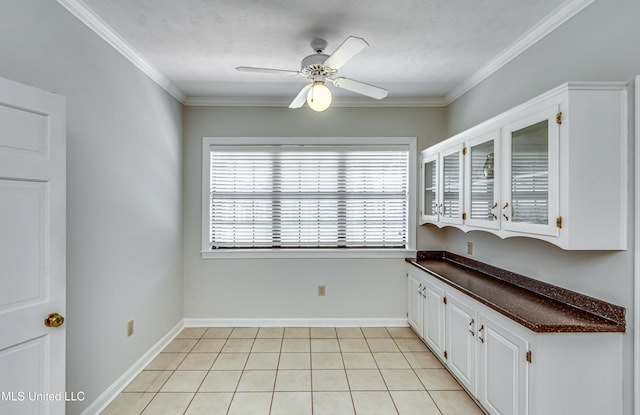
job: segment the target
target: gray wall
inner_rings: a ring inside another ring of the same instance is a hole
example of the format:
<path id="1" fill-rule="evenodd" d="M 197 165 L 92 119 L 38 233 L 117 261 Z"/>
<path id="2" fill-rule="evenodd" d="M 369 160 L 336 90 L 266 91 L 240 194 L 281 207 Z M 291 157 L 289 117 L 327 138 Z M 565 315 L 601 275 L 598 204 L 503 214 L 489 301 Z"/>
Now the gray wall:
<path id="1" fill-rule="evenodd" d="M 21 0 L 0 2 L 0 76 L 66 96 L 68 136 L 67 193 L 67 310 L 65 323 L 67 338 L 67 391 L 85 391 L 86 401 L 68 404 L 67 413 L 78 414 L 101 394 L 152 346 L 182 319 L 182 186 L 181 105 L 55 1 Z M 135 335 L 126 338 L 126 322 L 135 318 Z"/>
<path id="2" fill-rule="evenodd" d="M 596 0 L 593 4 L 450 105 L 448 109 L 449 135 L 457 133 L 567 81 L 630 81 L 640 73 L 640 28 L 640 2 L 636 0 Z M 445 229 L 442 233 L 445 248 L 450 251 L 466 255 L 466 241 L 474 242 L 473 258 L 626 307 L 627 329 L 625 336 L 623 362 L 625 370 L 625 415 L 632 411 L 633 323 L 633 251 L 633 235 L 629 235 L 629 250 L 620 252 L 576 252 L 564 251 L 547 243 L 521 238 L 502 240 L 487 233 L 477 232 L 464 233 L 453 229 Z M 633 230 L 633 126 L 630 124 L 629 179 L 629 231 Z M 603 214 L 607 214 L 605 202 Z"/>
<path id="3" fill-rule="evenodd" d="M 401 317 L 406 311 L 406 283 L 401 260 L 202 260 L 200 254 L 201 141 L 203 136 L 418 136 L 419 150 L 499 113 L 568 80 L 629 80 L 640 71 L 640 24 L 640 3 L 636 0 L 599 0 L 445 109 L 361 109 L 333 108 L 322 114 L 278 108 L 186 108 L 182 117 L 182 106 L 54 1 L 23 0 L 0 3 L 0 76 L 65 95 L 68 105 L 68 227 L 67 390 L 87 393 L 87 402 L 70 404 L 67 413 L 78 414 L 183 318 L 270 318 Z M 502 240 L 487 234 L 421 226 L 418 233 L 419 249 L 443 248 L 463 254 L 467 239 L 475 242 L 474 258 L 625 306 L 629 329 L 625 339 L 625 413 L 631 413 L 633 248 L 623 252 L 566 252 L 545 243 L 524 239 Z M 320 301 L 315 295 L 315 284 L 326 283 L 328 295 Z M 129 339 L 124 335 L 127 320 L 136 320 L 136 333 Z"/>
<path id="4" fill-rule="evenodd" d="M 306 109 L 293 110 L 286 108 L 250 108 L 186 107 L 184 114 L 184 153 L 185 157 L 184 186 L 185 191 L 184 208 L 185 239 L 184 244 L 185 318 L 293 318 L 320 319 L 343 318 L 406 318 L 406 282 L 403 259 L 277 259 L 261 260 L 202 259 L 200 254 L 201 228 L 202 138 L 208 136 L 409 136 L 418 138 L 418 148 L 422 149 L 442 139 L 446 133 L 444 108 L 375 108 L 367 109 L 345 108 L 332 108 L 323 113 L 314 113 Z M 441 244 L 438 234 L 434 230 L 420 228 L 417 243 L 437 249 Z M 320 284 L 326 284 L 327 297 L 317 297 L 316 288 Z"/>

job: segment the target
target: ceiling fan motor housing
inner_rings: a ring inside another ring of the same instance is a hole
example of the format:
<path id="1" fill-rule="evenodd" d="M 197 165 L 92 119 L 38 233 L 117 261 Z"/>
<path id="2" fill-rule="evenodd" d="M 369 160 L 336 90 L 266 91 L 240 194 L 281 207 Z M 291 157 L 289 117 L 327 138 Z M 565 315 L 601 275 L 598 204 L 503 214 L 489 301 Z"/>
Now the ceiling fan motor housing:
<path id="1" fill-rule="evenodd" d="M 308 77 L 312 77 L 316 75 L 329 76 L 336 74 L 337 70 L 328 67 L 323 64 L 329 56 L 321 53 L 317 53 L 308 56 L 303 59 L 301 63 L 301 70 L 302 74 Z"/>

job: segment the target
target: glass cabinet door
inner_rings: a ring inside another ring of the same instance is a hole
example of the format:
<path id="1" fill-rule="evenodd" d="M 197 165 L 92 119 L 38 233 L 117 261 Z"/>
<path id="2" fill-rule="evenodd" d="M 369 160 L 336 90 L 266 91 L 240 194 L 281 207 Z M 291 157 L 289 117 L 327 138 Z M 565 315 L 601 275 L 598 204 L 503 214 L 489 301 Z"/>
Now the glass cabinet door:
<path id="1" fill-rule="evenodd" d="M 503 222 L 506 229 L 549 235 L 557 235 L 556 221 L 558 209 L 558 141 L 559 127 L 556 121 L 557 107 L 545 110 L 505 127 L 505 155 L 509 161 L 505 174 L 507 196 L 502 207 Z"/>
<path id="2" fill-rule="evenodd" d="M 442 166 L 441 169 L 441 195 L 440 199 L 442 204 L 440 208 L 440 221 L 455 224 L 462 224 L 462 195 L 463 163 L 462 144 L 441 153 Z"/>
<path id="3" fill-rule="evenodd" d="M 499 208 L 499 182 L 500 172 L 499 165 L 501 156 L 499 150 L 499 132 L 496 131 L 466 142 L 465 170 L 466 174 L 465 183 L 465 199 L 466 225 L 497 229 L 500 227 Z"/>
<path id="4" fill-rule="evenodd" d="M 421 222 L 432 221 L 438 221 L 438 158 L 436 153 L 433 157 L 424 158 L 422 161 L 422 195 Z"/>

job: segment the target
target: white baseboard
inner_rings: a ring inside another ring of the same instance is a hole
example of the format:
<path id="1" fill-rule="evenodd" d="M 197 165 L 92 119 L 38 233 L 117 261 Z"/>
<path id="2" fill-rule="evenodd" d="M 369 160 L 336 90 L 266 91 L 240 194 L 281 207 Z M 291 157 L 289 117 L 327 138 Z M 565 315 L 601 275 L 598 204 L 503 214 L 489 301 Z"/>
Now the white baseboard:
<path id="1" fill-rule="evenodd" d="M 81 413 L 81 415 L 92 415 L 97 414 L 104 410 L 119 394 L 178 334 L 185 327 L 184 320 L 182 320 L 152 347 L 121 376 Z"/>
<path id="2" fill-rule="evenodd" d="M 406 318 L 184 318 L 184 327 L 407 327 L 409 326 Z"/>

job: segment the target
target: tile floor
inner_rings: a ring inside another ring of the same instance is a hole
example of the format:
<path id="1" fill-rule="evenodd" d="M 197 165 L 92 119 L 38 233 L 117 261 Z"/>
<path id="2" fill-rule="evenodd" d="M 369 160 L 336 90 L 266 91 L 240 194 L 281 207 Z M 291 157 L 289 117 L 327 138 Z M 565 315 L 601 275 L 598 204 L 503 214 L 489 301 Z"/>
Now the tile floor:
<path id="1" fill-rule="evenodd" d="M 293 415 L 404 414 L 437 415 L 474 415 L 483 413 L 410 328 L 297 328 L 185 328 L 125 389 L 101 415 L 109 415 L 220 414 L 227 415 L 277 414 Z"/>

